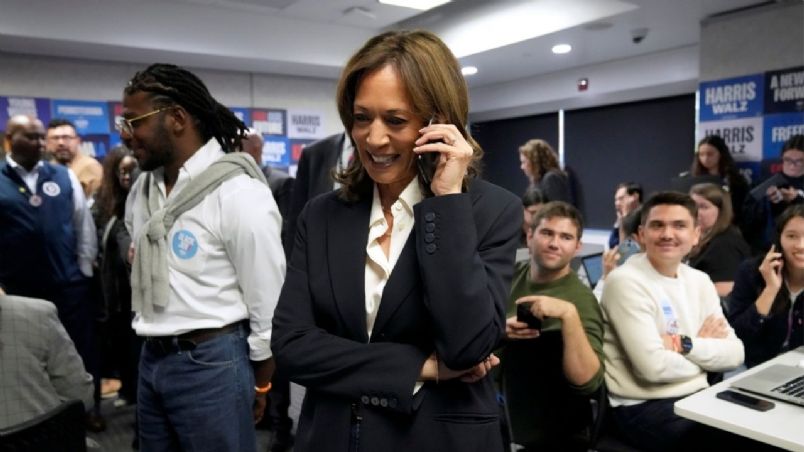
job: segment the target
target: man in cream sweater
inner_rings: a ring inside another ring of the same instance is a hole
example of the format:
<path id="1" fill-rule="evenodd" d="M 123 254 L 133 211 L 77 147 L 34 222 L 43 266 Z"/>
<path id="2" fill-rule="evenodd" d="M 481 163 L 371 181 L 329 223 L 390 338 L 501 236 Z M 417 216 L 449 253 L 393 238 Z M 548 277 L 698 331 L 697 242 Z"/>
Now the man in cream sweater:
<path id="1" fill-rule="evenodd" d="M 634 256 L 610 274 L 607 279 L 601 302 L 605 325 L 604 344 L 605 366 L 605 380 L 609 390 L 613 416 L 620 430 L 629 442 L 644 450 L 677 450 L 685 445 L 700 445 L 723 436 L 704 426 L 677 416 L 673 412 L 673 402 L 708 386 L 707 371 L 717 372 L 735 368 L 743 362 L 744 354 L 743 345 L 725 319 L 714 285 L 707 275 L 681 262 L 700 238 L 700 230 L 696 223 L 696 207 L 689 195 L 666 192 L 654 195 L 643 206 L 639 236 L 646 252 Z"/>

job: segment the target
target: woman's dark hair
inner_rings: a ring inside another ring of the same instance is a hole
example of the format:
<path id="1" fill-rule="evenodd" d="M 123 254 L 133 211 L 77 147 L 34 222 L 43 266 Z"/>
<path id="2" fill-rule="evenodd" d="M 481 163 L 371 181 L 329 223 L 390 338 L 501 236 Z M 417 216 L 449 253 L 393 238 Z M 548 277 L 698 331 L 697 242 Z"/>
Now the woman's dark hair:
<path id="1" fill-rule="evenodd" d="M 149 93 L 154 104 L 159 107 L 180 106 L 193 117 L 197 128 L 205 142 L 214 137 L 225 153 L 241 149 L 241 140 L 246 137 L 247 129 L 244 123 L 240 120 L 226 107 L 213 98 L 206 86 L 196 75 L 178 66 L 167 64 L 153 64 L 144 70 L 136 73 L 125 88 L 124 93 L 130 96 L 138 92 Z"/>
<path id="2" fill-rule="evenodd" d="M 641 185 L 635 182 L 624 182 L 617 185 L 615 192 L 621 188 L 624 188 L 629 196 L 637 195 L 638 201 L 641 204 L 643 201 L 643 189 Z"/>
<path id="3" fill-rule="evenodd" d="M 340 117 L 350 139 L 354 123 L 354 103 L 359 85 L 365 76 L 388 66 L 392 67 L 404 85 L 415 114 L 424 125 L 434 116 L 438 122 L 455 125 L 474 152 L 464 183 L 464 187 L 469 179 L 479 175 L 483 150 L 465 129 L 468 119 L 468 90 L 458 62 L 447 46 L 434 33 L 415 29 L 414 31 L 388 31 L 370 39 L 348 60 L 338 83 L 336 98 Z M 352 201 L 371 195 L 373 185 L 358 157 L 354 158 L 346 168 L 334 177 L 342 185 L 341 198 Z M 429 193 L 430 188 L 425 186 L 420 178 L 420 183 L 425 193 Z M 353 141 L 356 152 L 360 149 Z"/>
<path id="4" fill-rule="evenodd" d="M 776 232 L 775 237 L 776 251 L 781 253 L 784 260 L 784 250 L 781 245 L 781 238 L 784 230 L 788 223 L 795 218 L 804 218 L 804 204 L 793 204 L 784 210 L 776 219 Z M 787 287 L 787 284 L 783 284 L 781 290 L 786 292 L 786 296 L 777 296 L 772 305 L 770 311 L 771 314 L 785 313 L 789 311 L 791 301 Z M 787 278 L 785 270 L 783 273 L 783 278 Z M 793 147 L 788 149 L 795 149 Z"/>
<path id="5" fill-rule="evenodd" d="M 622 220 L 622 225 L 623 233 L 625 237 L 630 237 L 639 233 L 639 228 L 641 221 L 641 216 L 642 206 L 638 206 L 633 210 L 626 215 Z"/>
<path id="6" fill-rule="evenodd" d="M 781 153 L 783 155 L 786 151 L 794 149 L 800 151 L 804 151 L 804 135 L 800 134 L 792 135 L 789 139 L 784 142 Z"/>
<path id="7" fill-rule="evenodd" d="M 694 160 L 691 169 L 691 176 L 700 176 L 709 174 L 708 170 L 701 165 L 698 155 L 698 151 L 702 145 L 712 145 L 719 153 L 718 169 L 719 176 L 727 179 L 729 188 L 738 185 L 746 185 L 747 181 L 740 173 L 724 139 L 718 135 L 708 135 L 699 141 L 697 146 Z"/>
<path id="8" fill-rule="evenodd" d="M 118 168 L 120 163 L 125 157 L 129 156 L 133 157 L 132 153 L 125 146 L 119 145 L 112 148 L 103 159 L 103 176 L 102 183 L 95 202 L 99 210 L 99 217 L 98 228 L 103 227 L 113 215 L 120 219 L 124 218 L 125 203 L 128 191 L 121 186 L 118 176 Z"/>
<path id="9" fill-rule="evenodd" d="M 531 206 L 545 203 L 544 197 L 540 189 L 536 187 L 529 187 L 525 192 L 522 197 L 522 201 L 523 207 L 527 207 Z"/>

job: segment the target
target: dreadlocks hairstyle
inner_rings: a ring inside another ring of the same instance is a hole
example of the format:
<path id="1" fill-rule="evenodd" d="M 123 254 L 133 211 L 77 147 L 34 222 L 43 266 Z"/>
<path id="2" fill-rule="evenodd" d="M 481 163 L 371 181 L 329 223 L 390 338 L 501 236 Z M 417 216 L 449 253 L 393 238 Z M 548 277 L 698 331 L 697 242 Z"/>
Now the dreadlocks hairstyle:
<path id="1" fill-rule="evenodd" d="M 196 75 L 178 66 L 167 64 L 153 64 L 144 70 L 136 73 L 124 90 L 125 95 L 132 95 L 138 92 L 151 93 L 153 102 L 161 107 L 176 105 L 180 106 L 192 116 L 204 142 L 214 137 L 226 153 L 242 149 L 241 140 L 247 136 L 247 129 L 244 123 L 240 120 L 227 108 L 214 99 L 205 85 Z"/>

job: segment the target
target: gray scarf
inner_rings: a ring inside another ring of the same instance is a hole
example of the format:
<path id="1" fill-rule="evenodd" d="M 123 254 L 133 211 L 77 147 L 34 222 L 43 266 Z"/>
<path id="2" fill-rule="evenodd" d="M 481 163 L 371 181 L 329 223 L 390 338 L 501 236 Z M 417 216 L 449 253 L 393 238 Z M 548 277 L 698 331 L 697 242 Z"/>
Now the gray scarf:
<path id="1" fill-rule="evenodd" d="M 210 193 L 225 181 L 242 173 L 266 183 L 263 173 L 252 158 L 245 153 L 235 152 L 226 154 L 190 181 L 178 195 L 166 202 L 164 208 L 159 208 L 159 193 L 152 181 L 152 173 L 145 174 L 136 199 L 145 210 L 149 218 L 136 244 L 136 251 L 132 267 L 132 310 L 147 318 L 152 317 L 154 307 L 165 308 L 169 298 L 169 280 L 167 262 L 167 233 L 179 216 L 199 203 Z"/>

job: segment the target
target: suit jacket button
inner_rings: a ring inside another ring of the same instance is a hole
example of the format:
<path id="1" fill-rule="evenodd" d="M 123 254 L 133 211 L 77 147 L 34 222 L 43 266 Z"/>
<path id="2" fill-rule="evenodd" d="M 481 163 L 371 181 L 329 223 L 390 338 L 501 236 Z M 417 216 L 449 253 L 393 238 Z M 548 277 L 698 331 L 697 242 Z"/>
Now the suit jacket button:
<path id="1" fill-rule="evenodd" d="M 390 399 L 388 402 L 389 407 L 394 408 L 398 405 L 398 400 L 395 398 L 390 398 Z"/>
<path id="2" fill-rule="evenodd" d="M 361 402 L 365 405 L 369 404 L 370 403 L 370 399 L 367 395 L 363 395 L 361 398 Z"/>
<path id="3" fill-rule="evenodd" d="M 387 407 L 388 405 L 388 400 L 385 398 L 381 398 L 380 401 L 380 406 L 383 407 Z"/>
<path id="4" fill-rule="evenodd" d="M 431 222 L 434 221 L 436 216 L 434 212 L 427 212 L 424 217 L 424 218 L 427 222 Z"/>
<path id="5" fill-rule="evenodd" d="M 428 254 L 432 254 L 436 251 L 437 247 L 434 243 L 430 243 L 425 246 L 425 250 Z"/>
<path id="6" fill-rule="evenodd" d="M 434 232 L 435 228 L 435 223 L 429 222 L 428 221 L 425 225 L 425 232 Z"/>
<path id="7" fill-rule="evenodd" d="M 431 243 L 435 241 L 435 235 L 432 233 L 426 233 L 424 237 L 424 241 L 427 243 Z"/>
<path id="8" fill-rule="evenodd" d="M 379 404 L 379 398 L 375 396 L 376 397 L 371 397 L 371 401 L 370 399 L 371 405 L 378 406 Z"/>

